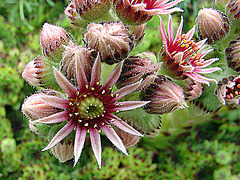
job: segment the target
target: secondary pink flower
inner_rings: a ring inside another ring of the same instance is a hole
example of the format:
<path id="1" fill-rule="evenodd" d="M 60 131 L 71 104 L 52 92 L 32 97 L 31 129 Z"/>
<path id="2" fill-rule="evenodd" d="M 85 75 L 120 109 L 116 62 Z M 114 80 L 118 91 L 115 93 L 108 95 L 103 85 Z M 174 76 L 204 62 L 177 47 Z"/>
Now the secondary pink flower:
<path id="1" fill-rule="evenodd" d="M 140 133 L 119 118 L 113 114 L 119 112 L 137 108 L 142 106 L 149 102 L 143 101 L 134 101 L 116 102 L 126 95 L 132 92 L 138 87 L 139 83 L 135 83 L 124 87 L 115 92 L 110 91 L 118 79 L 122 68 L 122 63 L 119 64 L 113 71 L 103 85 L 100 84 L 101 64 L 99 54 L 93 66 L 90 84 L 87 80 L 82 64 L 78 58 L 76 61 L 76 75 L 78 88 L 74 87 L 58 70 L 54 69 L 55 77 L 59 85 L 65 92 L 68 96 L 68 98 L 64 98 L 47 95 L 41 95 L 39 98 L 51 106 L 62 109 L 63 111 L 41 119 L 36 120 L 35 122 L 50 124 L 55 123 L 59 123 L 65 121 L 68 123 L 55 135 L 44 150 L 50 149 L 66 137 L 70 133 L 76 129 L 76 132 L 74 146 L 74 150 L 75 166 L 82 151 L 87 132 L 90 134 L 90 139 L 94 154 L 97 160 L 100 169 L 101 166 L 101 147 L 100 134 L 102 130 L 110 141 L 119 149 L 124 153 L 128 154 L 121 140 L 114 130 L 112 126 L 113 125 L 126 132 L 138 136 L 142 136 Z"/>
<path id="2" fill-rule="evenodd" d="M 210 65 L 214 62 L 218 60 L 218 58 L 214 58 L 207 60 L 203 59 L 206 54 L 212 50 L 207 50 L 199 53 L 199 50 L 205 42 L 207 40 L 205 39 L 196 43 L 192 40 L 191 40 L 193 36 L 195 31 L 195 26 L 186 34 L 181 34 L 183 25 L 183 18 L 182 18 L 176 34 L 175 39 L 173 33 L 173 28 L 172 19 L 169 15 L 168 31 L 168 35 L 162 21 L 160 17 L 160 33 L 163 44 L 163 50 L 162 57 L 164 62 L 163 67 L 169 71 L 169 76 L 177 78 L 184 79 L 184 77 L 188 77 L 197 82 L 209 85 L 209 81 L 216 81 L 213 79 L 211 79 L 204 76 L 201 74 L 206 74 L 214 72 L 222 69 L 218 67 L 210 68 L 205 68 Z"/>
<path id="3" fill-rule="evenodd" d="M 170 2 L 168 1 L 170 0 L 113 0 L 114 7 L 118 16 L 123 22 L 128 24 L 131 25 L 139 25 L 144 23 L 150 20 L 153 16 L 154 15 L 163 15 L 178 11 L 183 11 L 179 7 L 171 8 L 183 0 L 177 0 Z"/>

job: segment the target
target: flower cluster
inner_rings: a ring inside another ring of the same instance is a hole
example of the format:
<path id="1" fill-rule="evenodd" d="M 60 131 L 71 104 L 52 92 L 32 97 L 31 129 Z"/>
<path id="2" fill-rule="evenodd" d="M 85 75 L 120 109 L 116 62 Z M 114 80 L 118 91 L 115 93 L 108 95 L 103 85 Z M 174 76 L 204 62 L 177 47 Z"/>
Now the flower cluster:
<path id="1" fill-rule="evenodd" d="M 228 72 L 232 75 L 238 75 L 239 67 L 239 55 L 238 51 L 239 39 L 233 40 L 229 43 L 228 38 L 231 34 L 230 27 L 232 22 L 228 20 L 228 16 L 218 10 L 205 8 L 199 11 L 196 21 L 198 31 L 198 35 L 201 40 L 197 42 L 194 35 L 195 31 L 195 25 L 188 33 L 183 33 L 183 19 L 182 17 L 174 37 L 174 25 L 171 13 L 178 11 L 183 12 L 179 7 L 174 7 L 182 0 L 176 0 L 169 2 L 169 0 L 100 0 L 96 1 L 90 0 L 72 0 L 64 11 L 70 21 L 82 35 L 82 44 L 78 42 L 65 30 L 61 27 L 46 23 L 43 25 L 40 40 L 42 55 L 29 62 L 22 74 L 23 78 L 27 80 L 31 86 L 42 88 L 34 94 L 26 98 L 22 106 L 22 112 L 29 120 L 29 127 L 36 134 L 47 138 L 49 144 L 42 150 L 50 150 L 62 163 L 74 158 L 74 166 L 78 162 L 85 146 L 91 146 L 100 169 L 102 146 L 101 141 L 107 139 L 123 153 L 128 155 L 126 148 L 136 145 L 141 137 L 145 135 L 152 138 L 158 135 L 161 127 L 161 115 L 191 106 L 191 102 L 201 102 L 201 108 L 213 112 L 221 104 L 216 100 L 205 104 L 206 100 L 219 98 L 220 102 L 234 108 L 239 106 L 240 95 L 239 90 L 240 82 L 239 77 L 224 77 Z M 159 35 L 161 39 L 158 58 L 153 52 L 144 52 L 138 53 L 134 51 L 136 46 L 140 46 L 146 32 L 147 24 L 156 14 L 160 17 Z M 225 53 L 227 61 L 221 56 L 216 59 L 210 44 L 216 44 L 225 39 L 229 44 L 225 51 L 223 49 L 217 51 Z M 168 27 L 165 29 L 165 21 L 160 16 L 169 14 Z M 231 13 L 236 12 L 232 10 L 232 5 L 228 4 L 227 8 Z M 217 88 L 216 81 L 222 79 Z M 238 16 L 233 14 L 233 18 L 237 21 Z M 216 103 L 213 107 L 211 103 Z"/>

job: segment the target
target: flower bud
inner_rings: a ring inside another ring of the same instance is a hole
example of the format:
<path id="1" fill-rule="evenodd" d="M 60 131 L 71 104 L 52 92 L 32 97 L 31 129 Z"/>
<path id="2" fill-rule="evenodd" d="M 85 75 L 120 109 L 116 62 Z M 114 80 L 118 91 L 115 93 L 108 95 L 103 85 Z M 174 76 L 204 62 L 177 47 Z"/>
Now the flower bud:
<path id="1" fill-rule="evenodd" d="M 221 103 L 226 104 L 233 108 L 238 108 L 240 105 L 240 76 L 239 76 L 234 79 L 233 75 L 228 78 L 229 79 L 223 78 L 221 82 L 220 80 L 218 83 L 218 88 L 216 92 L 219 100 Z"/>
<path id="2" fill-rule="evenodd" d="M 135 26 L 132 32 L 132 33 L 135 37 L 136 41 L 136 45 L 138 45 L 142 40 L 145 34 L 145 30 L 146 24 L 146 23 L 139 26 Z"/>
<path id="3" fill-rule="evenodd" d="M 80 17 L 76 10 L 74 1 L 71 1 L 67 7 L 66 8 L 64 12 L 67 16 L 72 25 L 76 26 L 77 27 L 81 27 L 83 28 L 87 26 L 87 22 Z"/>
<path id="4" fill-rule="evenodd" d="M 198 35 L 200 38 L 202 40 L 207 38 L 208 45 L 209 44 L 213 44 L 211 43 L 217 42 L 221 40 L 227 36 L 229 31 L 229 22 L 227 16 L 221 12 L 211 8 L 202 8 L 198 13 L 198 17 L 196 18 L 196 22 L 198 31 Z"/>
<path id="5" fill-rule="evenodd" d="M 154 53 L 149 52 L 145 52 L 145 53 L 139 54 L 136 56 L 131 56 L 124 60 L 123 66 L 121 74 L 118 80 L 117 85 L 119 88 L 124 86 L 140 81 L 143 77 L 143 80 L 139 86 L 140 89 L 144 89 L 145 88 L 156 78 L 156 74 L 158 71 L 161 65 L 162 64 L 156 65 L 155 65 L 153 61 L 150 58 L 151 54 L 152 55 L 155 57 Z M 140 57 L 145 55 L 145 57 Z"/>
<path id="6" fill-rule="evenodd" d="M 74 151 L 73 140 L 69 138 L 65 138 L 62 140 L 57 144 L 53 147 L 52 146 L 51 151 L 56 158 L 62 163 L 63 163 L 73 158 L 74 156 Z"/>
<path id="7" fill-rule="evenodd" d="M 229 0 L 227 5 L 226 8 L 226 13 L 230 21 L 235 25 L 239 26 L 240 24 L 240 19 L 239 21 L 240 13 L 240 1 L 238 0 Z"/>
<path id="8" fill-rule="evenodd" d="M 169 79 L 164 76 L 160 75 L 158 75 L 156 79 L 147 87 L 146 91 L 142 92 L 141 93 L 141 100 L 146 101 L 152 101 L 144 106 L 145 111 L 151 114 L 161 114 L 173 112 L 173 111 L 187 107 L 187 105 L 184 100 L 184 96 L 182 88 Z"/>
<path id="9" fill-rule="evenodd" d="M 106 14 L 109 11 L 111 3 L 111 0 L 96 0 L 98 1 L 92 0 L 74 0 L 75 4 L 76 10 L 82 19 L 86 20 L 91 22 L 96 20 L 100 18 Z"/>
<path id="10" fill-rule="evenodd" d="M 32 85 L 37 87 L 40 86 L 45 86 L 49 84 L 53 75 L 52 74 L 51 76 L 52 72 L 50 68 L 51 65 L 43 58 L 45 57 L 37 57 L 37 58 L 29 62 L 26 66 L 22 74 L 22 77 L 26 80 Z"/>
<path id="11" fill-rule="evenodd" d="M 73 82 L 73 84 L 76 84 L 77 80 L 76 75 L 76 70 L 75 63 L 78 58 L 79 58 L 83 66 L 84 71 L 85 71 L 86 76 L 90 81 L 91 73 L 91 69 L 93 65 L 93 61 L 91 56 L 92 50 L 87 49 L 82 47 L 81 45 L 77 46 L 71 42 L 70 43 L 68 46 L 65 46 L 65 50 L 63 54 L 63 57 L 60 64 L 60 70 L 65 76 L 69 81 Z"/>
<path id="12" fill-rule="evenodd" d="M 188 79 L 184 80 L 183 85 L 184 92 L 186 99 L 187 100 L 191 101 L 201 96 L 202 92 L 202 84 L 198 82 L 191 80 L 193 79 L 187 78 Z"/>
<path id="13" fill-rule="evenodd" d="M 54 107 L 41 100 L 39 97 L 43 94 L 45 94 L 53 96 L 57 96 L 62 97 L 63 95 L 56 91 L 50 90 L 42 90 L 42 91 L 32 95 L 25 99 L 25 100 L 22 106 L 22 110 L 23 114 L 27 116 L 30 120 L 36 120 L 42 118 L 47 117 L 58 112 L 60 112 L 60 109 Z"/>
<path id="14" fill-rule="evenodd" d="M 240 60 L 239 56 L 240 50 L 240 38 L 238 38 L 235 40 L 230 41 L 228 48 L 226 48 L 225 52 L 226 56 L 227 64 L 228 62 L 228 67 L 233 69 L 238 72 L 239 70 L 240 72 Z"/>
<path id="15" fill-rule="evenodd" d="M 101 60 L 105 62 L 110 65 L 118 62 L 121 61 L 128 56 L 129 52 L 133 49 L 135 41 L 134 36 L 129 31 L 129 29 L 120 22 L 116 23 L 114 22 L 110 22 L 108 23 L 104 23 L 100 24 L 92 23 L 87 27 L 88 31 L 85 35 L 85 38 L 87 43 L 87 47 L 93 49 L 98 53 L 100 54 Z"/>
<path id="16" fill-rule="evenodd" d="M 46 23 L 44 23 L 41 34 L 40 41 L 43 51 L 44 56 L 48 58 L 52 61 L 56 62 L 60 62 L 60 61 L 62 57 L 62 53 L 64 49 L 62 45 L 66 45 L 68 44 L 69 36 L 65 30 L 61 27 L 53 25 Z"/>
<path id="17" fill-rule="evenodd" d="M 128 148 L 135 146 L 139 141 L 141 137 L 137 136 L 131 134 L 121 130 L 122 129 L 116 128 L 115 129 L 115 130 L 118 135 L 121 139 L 125 147 Z"/>
<path id="18" fill-rule="evenodd" d="M 123 0 L 113 0 L 113 5 L 116 12 L 116 13 L 120 19 L 122 21 L 126 24 L 130 25 L 134 25 L 134 26 L 143 24 L 150 20 L 151 20 L 154 15 L 160 15 L 169 14 L 173 12 L 179 11 L 183 11 L 179 8 L 171 8 L 180 2 L 182 1 L 180 0 L 176 0 L 166 4 L 167 1 L 156 0 L 154 1 L 143 1 Z"/>

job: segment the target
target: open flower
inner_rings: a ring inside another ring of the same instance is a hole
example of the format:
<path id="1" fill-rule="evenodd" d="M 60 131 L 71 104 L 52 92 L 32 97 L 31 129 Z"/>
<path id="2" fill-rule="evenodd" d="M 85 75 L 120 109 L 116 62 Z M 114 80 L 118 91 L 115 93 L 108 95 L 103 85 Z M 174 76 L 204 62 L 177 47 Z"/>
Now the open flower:
<path id="1" fill-rule="evenodd" d="M 210 68 L 204 68 L 210 65 L 214 62 L 218 60 L 218 58 L 214 58 L 206 60 L 202 58 L 212 50 L 206 50 L 202 52 L 199 51 L 203 44 L 205 43 L 206 39 L 196 43 L 192 40 L 191 40 L 195 31 L 195 26 L 186 34 L 181 35 L 183 24 L 183 18 L 182 18 L 176 34 L 175 39 L 173 33 L 173 28 L 172 19 L 169 15 L 168 31 L 168 35 L 160 17 L 160 33 L 163 44 L 163 51 L 161 55 L 163 62 L 163 67 L 168 70 L 169 75 L 173 78 L 183 79 L 188 77 L 197 82 L 209 85 L 209 81 L 216 81 L 213 79 L 211 79 L 204 76 L 201 74 L 206 74 L 214 72 L 222 69 L 218 67 Z"/>
<path id="2" fill-rule="evenodd" d="M 54 123 L 67 122 L 65 126 L 61 129 L 58 132 L 52 139 L 44 150 L 52 148 L 69 134 L 76 129 L 76 133 L 74 143 L 74 150 L 75 166 L 81 154 L 87 133 L 90 133 L 90 139 L 94 154 L 97 160 L 100 169 L 101 166 L 101 147 L 100 134 L 102 130 L 110 141 L 119 149 L 124 153 L 128 154 L 121 140 L 114 130 L 112 125 L 113 125 L 124 131 L 137 136 L 142 136 L 140 133 L 119 118 L 114 113 L 137 108 L 142 106 L 149 102 L 143 101 L 136 101 L 116 102 L 126 95 L 132 92 L 138 87 L 139 83 L 135 83 L 124 87 L 114 92 L 111 91 L 114 85 L 118 79 L 122 68 L 122 63 L 119 64 L 113 71 L 103 85 L 100 84 L 101 64 L 100 57 L 98 55 L 93 66 L 91 80 L 89 84 L 81 62 L 78 58 L 76 61 L 76 75 L 78 88 L 74 87 L 58 70 L 54 69 L 55 77 L 59 85 L 65 92 L 68 96 L 68 98 L 64 98 L 48 95 L 40 95 L 39 99 L 41 99 L 48 104 L 54 107 L 62 109 L 62 111 L 44 118 L 36 120 L 35 122 L 50 124 Z"/>
<path id="3" fill-rule="evenodd" d="M 183 0 L 176 0 L 169 3 L 166 3 L 170 1 L 168 0 L 113 0 L 114 7 L 118 16 L 123 22 L 128 24 L 131 25 L 139 25 L 144 23 L 150 20 L 153 16 L 154 15 L 163 15 L 178 11 L 182 11 L 183 10 L 177 7 L 173 8 L 171 8 Z"/>

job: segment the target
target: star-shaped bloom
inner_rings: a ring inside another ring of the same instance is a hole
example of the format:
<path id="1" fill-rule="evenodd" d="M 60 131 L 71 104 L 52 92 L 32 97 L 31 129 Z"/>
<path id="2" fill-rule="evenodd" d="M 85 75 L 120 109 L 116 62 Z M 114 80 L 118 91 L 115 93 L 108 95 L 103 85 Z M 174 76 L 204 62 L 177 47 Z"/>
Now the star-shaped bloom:
<path id="1" fill-rule="evenodd" d="M 62 109 L 62 111 L 41 119 L 35 120 L 35 122 L 48 124 L 59 123 L 66 121 L 66 125 L 62 127 L 43 150 L 49 149 L 53 147 L 67 136 L 67 135 L 76 130 L 76 133 L 74 143 L 74 150 L 75 166 L 80 156 L 84 145 L 86 136 L 89 132 L 90 136 L 90 139 L 93 151 L 98 163 L 100 169 L 101 165 L 101 147 L 100 134 L 102 130 L 109 140 L 127 156 L 127 152 L 122 141 L 113 128 L 115 126 L 128 133 L 138 136 L 143 136 L 140 133 L 116 116 L 114 113 L 134 109 L 143 106 L 149 102 L 143 101 L 133 101 L 117 102 L 123 97 L 132 92 L 138 87 L 139 83 L 135 83 L 124 87 L 112 93 L 112 88 L 118 79 L 122 68 L 122 63 L 119 64 L 113 71 L 103 85 L 100 84 L 101 64 L 100 57 L 98 56 L 95 61 L 92 69 L 92 73 L 90 83 L 88 81 L 84 71 L 83 66 L 79 60 L 76 60 L 76 68 L 77 88 L 72 85 L 58 70 L 54 68 L 55 77 L 59 85 L 68 96 L 68 98 L 65 98 L 42 94 L 39 98 L 46 103 L 56 108 Z"/>
<path id="2" fill-rule="evenodd" d="M 114 0 L 113 3 L 115 9 L 118 16 L 123 22 L 128 24 L 131 25 L 139 25 L 144 23 L 148 21 L 155 15 L 161 15 L 170 14 L 177 11 L 183 11 L 179 7 L 171 8 L 183 0 L 177 0 L 170 2 L 168 1 L 170 0 Z"/>
<path id="3" fill-rule="evenodd" d="M 202 52 L 199 51 L 205 42 L 207 40 L 205 39 L 196 43 L 192 40 L 191 40 L 193 36 L 195 31 L 195 26 L 186 34 L 182 34 L 183 18 L 182 18 L 176 34 L 175 39 L 173 33 L 173 28 L 172 19 L 169 15 L 168 31 L 168 35 L 162 21 L 160 16 L 160 33 L 163 44 L 163 49 L 162 58 L 165 66 L 169 71 L 171 76 L 176 78 L 184 79 L 184 77 L 188 77 L 197 82 L 209 85 L 209 81 L 216 81 L 213 79 L 207 78 L 201 74 L 206 74 L 214 72 L 222 69 L 218 67 L 209 68 L 205 68 L 210 65 L 214 62 L 218 60 L 218 58 L 214 58 L 207 60 L 203 59 L 205 55 L 209 53 L 212 50 L 206 50 Z"/>

